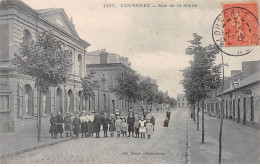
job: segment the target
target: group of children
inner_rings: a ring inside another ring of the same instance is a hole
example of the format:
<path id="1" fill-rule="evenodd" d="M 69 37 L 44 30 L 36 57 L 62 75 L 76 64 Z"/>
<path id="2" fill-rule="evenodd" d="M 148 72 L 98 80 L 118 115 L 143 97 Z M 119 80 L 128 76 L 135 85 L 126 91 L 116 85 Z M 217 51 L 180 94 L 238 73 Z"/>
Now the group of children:
<path id="1" fill-rule="evenodd" d="M 127 137 L 127 133 L 129 138 L 132 133 L 132 137 L 139 138 L 145 138 L 146 133 L 149 139 L 154 132 L 155 118 L 149 111 L 146 115 L 142 114 L 135 114 L 131 110 L 127 119 L 119 114 L 118 111 L 116 113 L 109 116 L 105 113 L 101 116 L 101 115 L 95 112 L 83 112 L 79 115 L 80 114 L 75 114 L 71 116 L 70 113 L 67 112 L 65 117 L 63 119 L 60 112 L 57 115 L 51 114 L 50 122 L 51 124 L 49 132 L 51 133 L 51 138 L 56 138 L 59 132 L 62 138 L 63 128 L 67 137 L 72 136 L 72 130 L 76 139 L 81 132 L 82 136 L 80 137 L 93 137 L 94 132 L 96 134 L 96 138 L 100 138 L 100 132 L 101 126 L 103 127 L 104 137 L 108 137 L 107 132 L 110 131 L 110 137 L 114 137 L 114 133 L 116 132 L 119 138 L 121 134 L 123 137 Z"/>

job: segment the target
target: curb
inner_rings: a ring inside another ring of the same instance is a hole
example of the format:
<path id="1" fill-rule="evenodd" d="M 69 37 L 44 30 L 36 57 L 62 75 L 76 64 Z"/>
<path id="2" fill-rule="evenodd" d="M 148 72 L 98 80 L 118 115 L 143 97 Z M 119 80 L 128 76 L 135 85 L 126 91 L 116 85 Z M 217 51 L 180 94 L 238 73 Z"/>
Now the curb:
<path id="1" fill-rule="evenodd" d="M 190 151 L 189 136 L 189 113 L 188 111 L 187 122 L 187 127 L 186 142 L 186 164 L 189 164 L 190 162 Z"/>
<path id="2" fill-rule="evenodd" d="M 1 159 L 16 155 L 27 152 L 41 148 L 43 148 L 53 145 L 63 142 L 68 141 L 74 139 L 72 138 L 64 138 L 63 140 L 55 141 L 41 144 L 32 146 L 22 149 L 12 152 L 3 154 L 1 155 Z"/>

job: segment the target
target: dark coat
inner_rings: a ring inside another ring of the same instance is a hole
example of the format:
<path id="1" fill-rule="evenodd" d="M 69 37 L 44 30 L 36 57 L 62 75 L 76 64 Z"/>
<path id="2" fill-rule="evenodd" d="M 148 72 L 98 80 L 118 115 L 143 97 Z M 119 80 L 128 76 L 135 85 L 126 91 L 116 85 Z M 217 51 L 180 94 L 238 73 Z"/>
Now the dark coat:
<path id="1" fill-rule="evenodd" d="M 50 123 L 51 125 L 49 131 L 49 133 L 57 133 L 57 118 L 55 117 L 51 117 L 50 119 Z"/>
<path id="2" fill-rule="evenodd" d="M 127 120 L 128 128 L 128 132 L 134 132 L 134 126 L 135 118 L 133 115 L 132 117 L 128 116 Z"/>
<path id="3" fill-rule="evenodd" d="M 73 126 L 74 126 L 73 130 L 74 134 L 78 134 L 80 131 L 80 126 L 81 122 L 79 118 L 74 118 L 73 121 Z"/>
<path id="4" fill-rule="evenodd" d="M 67 116 L 65 117 L 64 117 L 65 131 L 71 131 L 72 129 L 72 120 L 71 116 Z"/>
<path id="5" fill-rule="evenodd" d="M 115 127 L 115 121 L 114 120 L 110 120 L 109 123 L 110 127 L 109 125 L 109 130 L 110 132 L 114 132 L 116 128 Z"/>
<path id="6" fill-rule="evenodd" d="M 104 131 L 108 131 L 108 127 L 109 119 L 108 117 L 104 118 L 106 117 L 102 117 L 102 123 L 103 129 Z"/>
<path id="7" fill-rule="evenodd" d="M 150 122 L 154 125 L 155 124 L 155 120 L 154 116 L 151 116 L 151 118 Z"/>
<path id="8" fill-rule="evenodd" d="M 61 115 L 57 115 L 57 124 L 58 122 L 57 129 L 58 133 L 63 133 L 63 127 L 62 123 L 64 123 L 63 117 Z"/>
<path id="9" fill-rule="evenodd" d="M 99 133 L 100 131 L 100 129 L 102 121 L 101 117 L 99 115 L 95 115 L 94 118 L 94 122 L 93 120 L 94 126 L 94 133 Z"/>

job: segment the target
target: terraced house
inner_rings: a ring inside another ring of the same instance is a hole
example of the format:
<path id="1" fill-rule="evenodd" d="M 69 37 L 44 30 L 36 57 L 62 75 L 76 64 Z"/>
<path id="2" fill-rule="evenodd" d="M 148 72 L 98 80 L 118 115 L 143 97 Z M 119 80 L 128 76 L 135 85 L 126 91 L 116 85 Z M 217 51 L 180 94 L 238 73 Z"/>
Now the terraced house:
<path id="1" fill-rule="evenodd" d="M 80 38 L 75 29 L 75 26 L 72 21 L 68 17 L 63 9 L 56 9 L 52 8 L 48 9 L 35 10 L 19 0 L 5 0 L 0 3 L 0 73 L 1 77 L 0 84 L 0 100 L 1 104 L 0 112 L 1 132 L 14 131 L 18 128 L 24 128 L 30 126 L 35 120 L 37 115 L 38 101 L 38 97 L 37 92 L 34 86 L 34 81 L 31 77 L 18 74 L 11 62 L 12 59 L 19 46 L 22 41 L 36 38 L 36 31 L 43 32 L 41 31 L 52 29 L 56 38 L 62 42 L 62 46 L 64 49 L 72 51 L 73 67 L 70 73 L 70 77 L 67 81 L 67 83 L 58 87 L 52 88 L 42 97 L 42 113 L 47 119 L 50 113 L 60 111 L 63 115 L 67 111 L 72 112 L 82 110 L 83 102 L 81 94 L 82 89 L 81 84 L 80 77 L 85 76 L 86 70 L 86 48 L 91 45 Z"/>
<path id="2" fill-rule="evenodd" d="M 248 61 L 242 62 L 242 70 L 235 70 L 231 71 L 231 76 L 225 78 L 224 83 L 224 119 L 232 119 L 240 124 L 247 125 L 260 129 L 260 60 L 257 61 Z M 220 111 L 221 104 L 220 106 L 221 96 L 221 87 L 216 90 L 211 90 L 209 97 L 206 101 L 205 105 L 206 110 L 212 115 L 216 116 L 220 119 Z"/>

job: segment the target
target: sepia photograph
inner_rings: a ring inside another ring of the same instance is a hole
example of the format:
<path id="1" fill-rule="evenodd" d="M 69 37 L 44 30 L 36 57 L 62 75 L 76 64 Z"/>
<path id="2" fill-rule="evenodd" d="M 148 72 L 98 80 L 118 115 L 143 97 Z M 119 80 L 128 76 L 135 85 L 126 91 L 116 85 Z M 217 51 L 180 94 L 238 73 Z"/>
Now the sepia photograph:
<path id="1" fill-rule="evenodd" d="M 0 165 L 10 164 L 152 164 L 260 164 L 260 81 L 259 0 L 0 0 Z"/>

